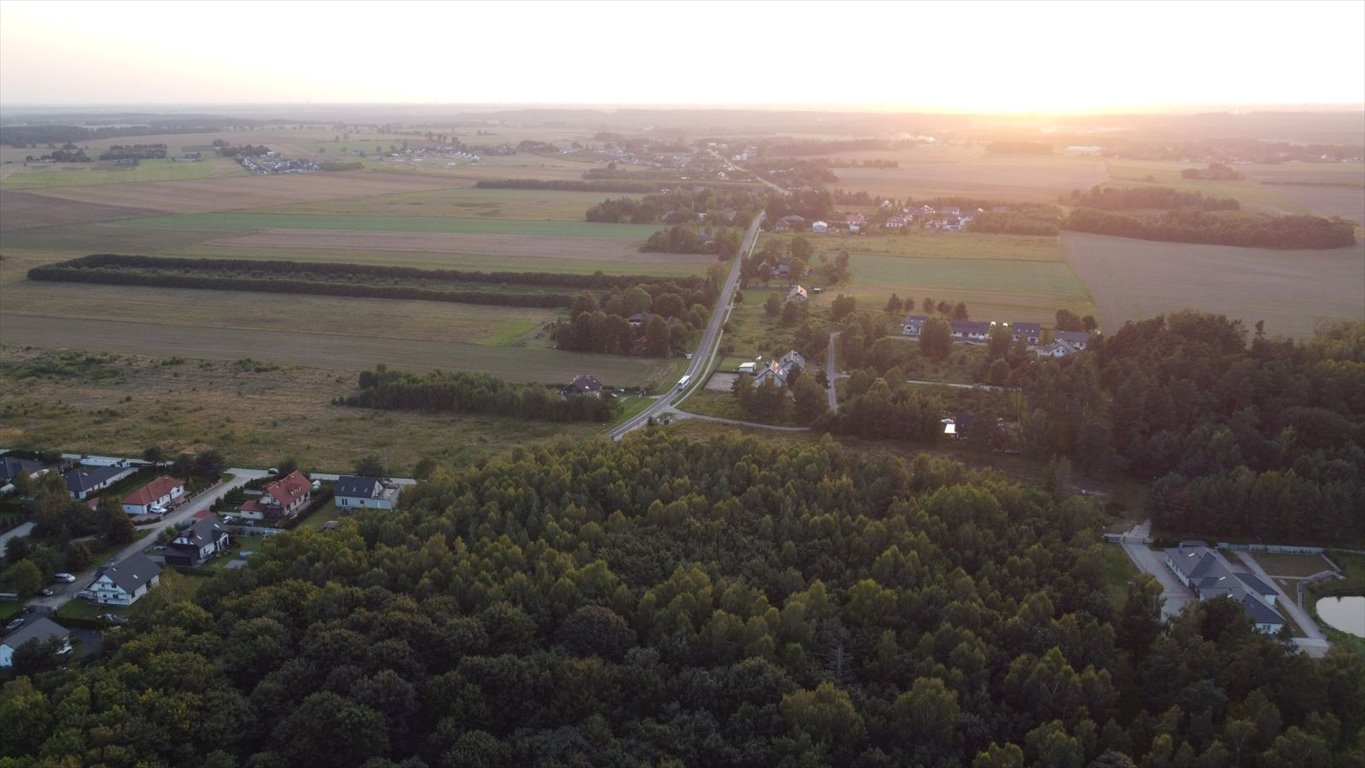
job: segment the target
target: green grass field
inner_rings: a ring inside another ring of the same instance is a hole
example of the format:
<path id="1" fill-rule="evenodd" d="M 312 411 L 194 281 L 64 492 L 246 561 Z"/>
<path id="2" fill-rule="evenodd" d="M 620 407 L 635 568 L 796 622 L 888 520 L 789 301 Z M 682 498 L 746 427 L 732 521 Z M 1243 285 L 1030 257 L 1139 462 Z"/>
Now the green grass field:
<path id="1" fill-rule="evenodd" d="M 200 179 L 216 176 L 246 176 L 247 172 L 229 158 L 212 158 L 196 163 L 178 163 L 167 160 L 144 160 L 137 166 L 128 167 L 99 164 L 30 165 L 13 171 L 0 180 L 0 189 L 13 190 L 137 182 Z"/>
<path id="2" fill-rule="evenodd" d="M 654 225 L 609 224 L 581 221 L 529 221 L 486 219 L 453 219 L 430 216 L 367 216 L 228 212 L 172 215 L 149 217 L 111 224 L 107 226 L 143 229 L 188 229 L 232 231 L 276 229 L 378 231 L 425 233 L 451 233 L 635 240 L 642 242 L 661 227 Z"/>
<path id="3" fill-rule="evenodd" d="M 840 293 L 857 297 L 861 309 L 881 309 L 894 292 L 903 299 L 912 298 L 919 304 L 927 295 L 936 301 L 965 302 L 972 319 L 987 320 L 1052 322 L 1059 307 L 1084 315 L 1097 312 L 1084 285 L 1066 263 L 1058 238 L 952 233 L 917 233 L 906 235 L 860 236 L 807 236 L 815 246 L 817 275 L 819 254 L 833 254 L 844 248 L 850 252 L 851 279 L 833 286 L 826 286 L 821 298 L 825 301 Z M 807 281 L 818 286 L 818 276 L 811 276 Z"/>

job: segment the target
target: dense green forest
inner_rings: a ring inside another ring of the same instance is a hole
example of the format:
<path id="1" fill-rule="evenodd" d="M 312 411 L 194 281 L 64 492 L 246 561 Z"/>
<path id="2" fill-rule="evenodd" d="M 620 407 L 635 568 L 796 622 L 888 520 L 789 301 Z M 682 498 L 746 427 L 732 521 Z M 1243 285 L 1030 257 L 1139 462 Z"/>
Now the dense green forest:
<path id="1" fill-rule="evenodd" d="M 266 541 L 245 569 L 219 573 L 189 600 L 173 581 L 143 600 L 130 627 L 107 633 L 106 658 L 82 669 L 20 669 L 0 689 L 0 765 L 9 766 L 637 766 L 1217 766 L 1330 768 L 1361 765 L 1365 660 L 1341 650 L 1318 662 L 1252 630 L 1239 606 L 1225 600 L 1199 604 L 1170 626 L 1160 624 L 1157 590 L 1149 581 L 1132 583 L 1121 610 L 1110 603 L 1093 502 L 1047 494 L 923 455 L 912 462 L 844 449 L 832 441 L 786 447 L 733 438 L 701 442 L 648 432 L 619 443 L 600 441 L 520 450 L 484 465 L 439 469 L 393 513 L 362 513 L 329 532 L 298 531 Z"/>

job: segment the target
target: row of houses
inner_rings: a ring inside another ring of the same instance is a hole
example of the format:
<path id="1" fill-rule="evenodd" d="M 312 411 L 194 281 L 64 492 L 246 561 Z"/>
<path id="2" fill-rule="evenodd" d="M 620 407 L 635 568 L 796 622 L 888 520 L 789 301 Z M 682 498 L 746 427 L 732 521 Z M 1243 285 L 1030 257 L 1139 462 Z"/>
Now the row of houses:
<path id="1" fill-rule="evenodd" d="M 1040 347 L 1043 336 L 1041 324 L 1028 322 L 1003 323 L 1003 326 L 1009 330 L 1014 341 L 1022 341 L 1028 347 L 1035 350 L 1042 357 L 1060 357 L 1086 350 L 1092 335 L 1088 332 L 1056 331 L 1052 333 L 1053 341 L 1047 345 Z M 988 340 L 993 329 L 999 325 L 995 322 L 958 320 L 949 321 L 953 339 L 957 341 L 983 343 Z M 911 314 L 904 318 L 902 324 L 904 336 L 919 339 L 928 316 Z"/>

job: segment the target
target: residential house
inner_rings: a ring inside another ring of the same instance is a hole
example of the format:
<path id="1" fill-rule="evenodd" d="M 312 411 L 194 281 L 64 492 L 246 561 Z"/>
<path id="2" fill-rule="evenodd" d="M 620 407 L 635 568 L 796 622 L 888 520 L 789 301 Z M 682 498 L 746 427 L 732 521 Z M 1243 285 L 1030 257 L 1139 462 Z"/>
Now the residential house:
<path id="1" fill-rule="evenodd" d="M 1012 336 L 1015 341 L 1023 340 L 1028 347 L 1039 345 L 1042 335 L 1040 323 L 1016 322 L 1010 325 Z"/>
<path id="2" fill-rule="evenodd" d="M 759 386 L 771 378 L 777 386 L 786 387 L 792 383 L 795 377 L 806 369 L 806 362 L 803 357 L 795 351 L 790 351 L 780 359 L 771 361 L 764 366 L 758 369 L 755 380 L 755 386 Z"/>
<path id="3" fill-rule="evenodd" d="M 866 217 L 861 213 L 855 213 L 846 215 L 846 225 L 850 233 L 857 233 L 866 222 Z"/>
<path id="4" fill-rule="evenodd" d="M 927 319 L 927 316 L 910 314 L 906 316 L 903 321 L 903 332 L 905 336 L 912 338 L 918 338 L 921 334 L 923 326 Z"/>
<path id="5" fill-rule="evenodd" d="M 950 321 L 953 339 L 957 340 L 978 342 L 987 340 L 990 332 L 990 324 L 982 321 Z"/>
<path id="6" fill-rule="evenodd" d="M 1054 341 L 1064 343 L 1071 347 L 1076 351 L 1083 351 L 1087 348 L 1091 335 L 1089 332 L 1061 331 L 1056 331 L 1053 335 Z"/>
<path id="7" fill-rule="evenodd" d="M 0 460 L 0 486 L 10 483 L 21 474 L 25 474 L 35 478 L 46 467 L 43 463 L 11 456 L 2 456 Z"/>
<path id="8" fill-rule="evenodd" d="M 884 222 L 883 227 L 885 229 L 903 229 L 908 223 L 906 217 L 898 215 L 889 218 Z"/>
<path id="9" fill-rule="evenodd" d="M 160 476 L 122 500 L 123 511 L 130 515 L 163 514 L 175 500 L 183 498 L 185 493 L 185 481 L 167 476 Z"/>
<path id="10" fill-rule="evenodd" d="M 600 398 L 603 388 L 601 383 L 594 375 L 584 374 L 577 377 L 565 387 L 561 389 L 561 396 L 566 397 L 578 395 L 588 395 Z"/>
<path id="11" fill-rule="evenodd" d="M 197 521 L 182 532 L 166 546 L 164 560 L 169 565 L 196 566 L 217 554 L 226 551 L 230 545 L 230 537 L 227 531 L 216 523 L 213 518 L 207 517 Z"/>
<path id="12" fill-rule="evenodd" d="M 107 466 L 97 467 L 78 466 L 65 473 L 64 478 L 68 492 L 72 499 L 80 501 L 134 474 L 135 469 L 119 463 Z"/>
<path id="13" fill-rule="evenodd" d="M 1199 541 L 1185 541 L 1175 548 L 1164 549 L 1165 562 L 1179 581 L 1191 589 L 1201 601 L 1223 596 L 1229 597 L 1241 605 L 1251 619 L 1257 631 L 1269 634 L 1277 633 L 1286 623 L 1275 607 L 1277 590 L 1249 572 L 1235 570 L 1220 552 Z"/>
<path id="14" fill-rule="evenodd" d="M 241 507 L 240 515 L 246 519 L 261 520 L 277 520 L 292 516 L 311 499 L 311 481 L 300 472 L 296 470 L 288 475 L 266 486 L 263 493 L 259 499 L 246 501 Z"/>
<path id="15" fill-rule="evenodd" d="M 808 299 L 808 290 L 798 285 L 791 288 L 787 296 L 787 301 L 795 301 L 799 303 L 805 303 Z"/>
<path id="16" fill-rule="evenodd" d="M 936 212 L 934 208 L 926 204 L 918 208 L 918 214 L 925 216 L 933 216 Z"/>
<path id="17" fill-rule="evenodd" d="M 65 655 L 72 651 L 69 630 L 44 617 L 39 617 L 28 620 L 25 625 L 0 641 L 0 669 L 13 667 L 14 655 L 17 650 L 28 642 L 47 643 L 53 640 L 59 641 L 58 655 Z"/>
<path id="18" fill-rule="evenodd" d="M 828 223 L 822 220 L 816 220 L 811 226 L 811 231 L 814 233 L 826 233 L 829 231 L 829 227 Z"/>
<path id="19" fill-rule="evenodd" d="M 1039 357 L 1054 358 L 1062 358 L 1075 353 L 1075 350 L 1064 342 L 1054 341 L 1047 345 L 1037 349 L 1036 352 Z"/>
<path id="20" fill-rule="evenodd" d="M 340 476 L 334 487 L 334 497 L 336 506 L 344 511 L 354 509 L 393 509 L 400 495 L 400 488 L 396 485 L 378 478 L 358 476 Z"/>
<path id="21" fill-rule="evenodd" d="M 98 603 L 128 606 L 135 602 L 159 583 L 160 567 L 142 552 L 137 552 L 117 564 L 100 569 L 96 578 L 89 590 L 94 593 Z"/>

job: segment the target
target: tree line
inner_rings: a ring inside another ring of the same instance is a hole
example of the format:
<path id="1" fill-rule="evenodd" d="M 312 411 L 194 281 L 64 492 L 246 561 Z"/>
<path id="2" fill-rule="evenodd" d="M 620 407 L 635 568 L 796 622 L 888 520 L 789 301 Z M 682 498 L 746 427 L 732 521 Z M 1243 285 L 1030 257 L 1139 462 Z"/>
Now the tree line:
<path id="1" fill-rule="evenodd" d="M 1172 210 L 1153 217 L 1145 217 L 1083 207 L 1075 209 L 1066 220 L 1065 229 L 1075 231 L 1159 241 L 1281 249 L 1329 249 L 1356 245 L 1355 225 L 1348 221 L 1305 215 L 1274 215 L 1240 212 L 1206 212 L 1195 210 Z"/>
<path id="2" fill-rule="evenodd" d="M 1222 198 L 1208 197 L 1197 191 L 1182 191 L 1167 187 L 1131 187 L 1123 188 L 1095 186 L 1088 191 L 1073 190 L 1067 202 L 1072 205 L 1111 211 L 1139 209 L 1180 209 L 1204 211 L 1236 211 L 1241 209 L 1240 202 L 1233 198 Z"/>
<path id="3" fill-rule="evenodd" d="M 763 195 L 746 188 L 715 188 L 707 186 L 689 188 L 676 188 L 638 198 L 610 198 L 588 209 L 585 214 L 586 220 L 595 222 L 647 224 L 655 223 L 680 224 L 699 221 L 699 214 L 705 214 L 705 221 L 729 224 L 743 228 L 747 226 L 764 201 Z M 729 208 L 732 214 L 727 218 L 724 211 Z"/>
<path id="4" fill-rule="evenodd" d="M 735 437 L 700 442 L 657 432 L 627 439 L 524 448 L 488 462 L 437 469 L 430 481 L 405 492 L 400 510 L 359 512 L 331 531 L 298 530 L 263 541 L 247 568 L 220 572 L 192 593 L 171 579 L 137 603 L 130 626 L 106 634 L 104 659 L 47 670 L 30 658 L 0 686 L 0 754 L 16 765 L 403 768 L 605 765 L 942 767 L 1179 765 L 1347 768 L 1360 762 L 1365 660 L 1340 648 L 1318 661 L 1253 631 L 1239 606 L 1226 599 L 1195 604 L 1169 625 L 1161 621 L 1159 591 L 1150 580 L 1132 583 L 1120 608 L 1108 599 L 1097 505 L 922 455 L 913 461 L 846 449 L 830 441 L 780 446 Z"/>
<path id="5" fill-rule="evenodd" d="M 620 409 L 615 397 L 606 391 L 600 397 L 584 394 L 565 397 L 554 387 L 536 384 L 514 384 L 485 373 L 468 373 L 433 371 L 423 374 L 394 370 L 379 365 L 374 371 L 362 371 L 359 376 L 357 392 L 339 400 L 341 405 L 388 410 L 411 410 L 429 412 L 485 413 L 534 420 L 559 422 L 590 421 L 604 423 L 615 419 Z"/>
<path id="6" fill-rule="evenodd" d="M 642 284 L 620 292 L 612 292 L 601 302 L 591 293 L 582 293 L 573 302 L 568 320 L 557 323 L 552 333 L 558 348 L 574 351 L 664 357 L 681 352 L 689 346 L 696 332 L 708 323 L 711 306 L 726 273 L 722 265 L 717 264 L 708 275 L 708 290 L 704 293 L 685 294 L 669 291 L 651 292 Z"/>
<path id="7" fill-rule="evenodd" d="M 710 230 L 710 235 L 695 227 L 682 225 L 675 225 L 653 233 L 640 248 L 640 252 L 656 252 L 680 254 L 716 254 L 719 258 L 728 260 L 734 257 L 738 252 L 743 240 L 742 230 L 725 227 L 720 227 Z"/>

